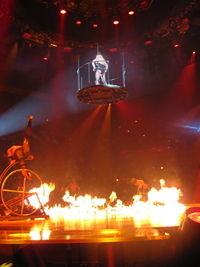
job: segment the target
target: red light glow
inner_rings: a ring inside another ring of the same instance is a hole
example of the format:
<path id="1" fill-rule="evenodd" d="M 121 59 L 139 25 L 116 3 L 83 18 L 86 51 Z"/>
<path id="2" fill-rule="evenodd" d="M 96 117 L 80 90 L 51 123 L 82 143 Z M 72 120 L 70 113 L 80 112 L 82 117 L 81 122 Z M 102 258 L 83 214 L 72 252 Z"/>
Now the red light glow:
<path id="1" fill-rule="evenodd" d="M 77 25 L 81 25 L 83 23 L 79 20 L 77 20 L 76 23 Z"/>
<path id="2" fill-rule="evenodd" d="M 109 51 L 113 53 L 116 52 L 117 52 L 117 48 L 113 47 L 114 48 L 110 48 Z"/>
<path id="3" fill-rule="evenodd" d="M 23 33 L 23 37 L 26 39 L 30 39 L 31 38 L 31 34 L 29 33 L 25 33 L 27 32 Z"/>
<path id="4" fill-rule="evenodd" d="M 145 8 L 148 8 L 148 2 L 145 0 L 143 2 L 142 0 L 140 4 L 141 8 L 147 9 Z"/>
<path id="5" fill-rule="evenodd" d="M 73 51 L 72 50 L 72 47 L 64 47 L 64 51 L 69 52 Z"/>
<path id="6" fill-rule="evenodd" d="M 143 43 L 146 45 L 151 45 L 153 42 L 154 41 L 148 40 Z"/>
<path id="7" fill-rule="evenodd" d="M 98 24 L 93 24 L 92 26 L 93 28 L 97 28 L 98 26 Z"/>
<path id="8" fill-rule="evenodd" d="M 174 48 L 178 48 L 179 46 L 179 44 L 174 44 Z"/>

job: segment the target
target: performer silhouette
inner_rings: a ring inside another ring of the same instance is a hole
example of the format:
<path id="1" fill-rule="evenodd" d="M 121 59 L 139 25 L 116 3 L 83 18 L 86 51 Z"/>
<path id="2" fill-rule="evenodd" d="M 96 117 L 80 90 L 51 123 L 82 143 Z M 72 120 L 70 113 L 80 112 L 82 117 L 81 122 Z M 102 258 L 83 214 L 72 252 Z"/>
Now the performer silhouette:
<path id="1" fill-rule="evenodd" d="M 106 78 L 106 73 L 108 69 L 108 64 L 100 52 L 97 52 L 97 54 L 94 60 L 92 60 L 93 71 L 95 71 L 95 84 L 97 85 L 104 84 L 102 85 L 107 85 Z"/>

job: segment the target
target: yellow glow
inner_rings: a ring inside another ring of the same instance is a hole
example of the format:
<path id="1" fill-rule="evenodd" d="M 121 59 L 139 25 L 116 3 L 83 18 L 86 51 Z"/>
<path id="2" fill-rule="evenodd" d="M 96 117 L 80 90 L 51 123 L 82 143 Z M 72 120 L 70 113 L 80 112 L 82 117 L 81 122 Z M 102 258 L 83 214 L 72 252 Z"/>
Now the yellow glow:
<path id="1" fill-rule="evenodd" d="M 72 152 L 71 159 L 74 157 L 76 158 L 79 153 L 82 149 L 85 144 L 85 139 L 89 134 L 93 125 L 94 122 L 98 114 L 101 107 L 99 106 L 97 106 L 88 117 L 87 119 L 83 121 L 81 125 L 80 124 L 78 128 L 76 128 L 72 135 L 72 144 L 76 144 L 77 145 L 73 146 Z"/>
<path id="2" fill-rule="evenodd" d="M 51 232 L 52 231 L 47 228 L 49 226 L 41 225 L 37 225 L 39 226 L 34 226 L 32 230 L 31 228 L 30 234 L 29 232 L 30 238 L 32 240 L 49 240 Z"/>
<path id="3" fill-rule="evenodd" d="M 53 47 L 58 47 L 58 45 L 56 44 L 51 43 L 50 46 Z"/>
<path id="4" fill-rule="evenodd" d="M 99 131 L 96 143 L 96 147 L 95 145 L 94 148 L 92 156 L 95 160 L 94 161 L 97 165 L 101 166 L 101 168 L 102 172 L 105 168 L 107 171 L 107 176 L 110 176 L 112 171 L 111 168 L 111 154 L 110 143 L 111 137 L 110 139 L 111 131 L 111 104 L 104 106 L 102 112 L 104 112 L 104 117 L 102 123 L 102 125 Z M 103 157 L 101 156 L 102 154 L 103 156 Z"/>
<path id="5" fill-rule="evenodd" d="M 38 230 L 34 230 L 30 231 L 30 239 L 33 240 L 41 240 L 41 238 L 40 231 Z"/>
<path id="6" fill-rule="evenodd" d="M 82 141 L 84 137 L 88 133 L 92 125 L 92 124 L 94 121 L 99 112 L 100 108 L 101 108 L 100 105 L 96 107 L 86 120 L 83 121 L 81 125 L 80 125 L 78 129 L 75 130 L 74 135 L 73 135 L 75 140 L 80 140 L 80 136 Z"/>
<path id="7" fill-rule="evenodd" d="M 12 237 L 12 238 L 23 239 L 27 239 L 29 237 L 29 233 L 11 233 L 13 234 L 8 234 L 9 238 Z"/>
<path id="8" fill-rule="evenodd" d="M 44 205 L 48 202 L 49 198 L 49 193 L 55 189 L 55 185 L 52 183 L 49 184 L 45 183 L 40 187 L 38 188 L 34 188 L 29 191 L 32 192 L 36 192 L 42 205 Z M 32 195 L 34 196 L 29 197 L 29 200 L 30 204 L 36 208 L 39 208 L 40 206 L 40 204 L 36 195 Z"/>
<path id="9" fill-rule="evenodd" d="M 99 232 L 103 235 L 116 235 L 120 233 L 120 231 L 116 229 L 104 229 Z"/>
<path id="10" fill-rule="evenodd" d="M 143 236 L 151 238 L 153 236 L 159 236 L 159 231 L 156 229 L 148 228 L 144 229 L 146 228 L 138 228 L 140 229 L 136 229 L 136 237 L 145 237 Z"/>
<path id="11" fill-rule="evenodd" d="M 174 187 L 169 188 L 165 186 L 165 181 L 162 179 L 160 190 L 153 188 L 148 192 L 148 201 L 142 201 L 140 195 L 135 195 L 132 197 L 132 201 L 129 205 L 125 205 L 117 196 L 116 192 L 112 191 L 108 201 L 104 198 L 93 197 L 89 194 L 77 196 L 71 196 L 67 190 L 63 198 L 63 200 L 67 203 L 65 207 L 58 205 L 51 207 L 45 206 L 45 212 L 53 222 L 57 222 L 66 221 L 70 222 L 71 228 L 75 224 L 77 220 L 81 228 L 84 228 L 92 224 L 94 220 L 103 220 L 111 218 L 115 218 L 120 224 L 120 219 L 125 218 L 129 218 L 134 221 L 135 227 L 140 227 L 147 220 L 150 225 L 167 226 L 175 226 L 179 225 L 186 207 L 178 201 L 181 194 L 181 190 Z M 35 228 L 30 232 L 31 238 L 38 239 L 46 239 L 50 234 L 49 229 L 42 229 L 43 233 L 42 233 Z M 47 194 L 42 201 L 44 205 L 47 202 L 49 197 L 49 192 L 55 187 L 52 183 L 47 190 L 48 184 L 45 184 Z M 32 204 L 34 207 L 34 202 Z"/>

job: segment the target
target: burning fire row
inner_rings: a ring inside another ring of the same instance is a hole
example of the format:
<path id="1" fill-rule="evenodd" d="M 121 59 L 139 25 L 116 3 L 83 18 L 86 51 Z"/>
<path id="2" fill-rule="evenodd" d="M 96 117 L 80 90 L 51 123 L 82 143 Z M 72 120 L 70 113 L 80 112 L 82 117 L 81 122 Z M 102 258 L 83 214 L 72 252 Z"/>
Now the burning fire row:
<path id="1" fill-rule="evenodd" d="M 147 193 L 147 200 L 142 200 L 142 195 L 134 195 L 131 202 L 128 205 L 124 204 L 122 200 L 118 199 L 116 192 L 111 192 L 109 199 L 93 197 L 90 194 L 75 196 L 70 195 L 68 189 L 63 196 L 63 200 L 66 204 L 64 207 L 60 205 L 56 205 L 52 207 L 48 206 L 48 203 L 50 194 L 55 188 L 55 184 L 48 184 L 44 183 L 41 187 L 32 189 L 33 192 L 37 192 L 41 202 L 44 207 L 45 213 L 49 216 L 52 221 L 88 220 L 106 219 L 114 218 L 119 220 L 125 218 L 133 218 L 135 226 L 141 226 L 146 221 L 154 225 L 175 226 L 179 225 L 183 214 L 186 208 L 183 204 L 179 202 L 181 194 L 181 190 L 174 187 L 165 187 L 165 181 L 161 179 L 160 182 L 160 190 L 153 188 Z M 31 196 L 29 200 L 32 206 L 39 209 L 39 204 L 36 196 Z"/>

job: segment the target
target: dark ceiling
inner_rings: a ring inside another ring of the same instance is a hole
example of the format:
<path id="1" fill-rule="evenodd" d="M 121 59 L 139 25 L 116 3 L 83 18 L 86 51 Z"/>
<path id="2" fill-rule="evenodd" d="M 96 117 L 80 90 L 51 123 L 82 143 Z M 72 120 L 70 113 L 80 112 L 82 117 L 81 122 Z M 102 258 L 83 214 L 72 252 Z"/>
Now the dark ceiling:
<path id="1" fill-rule="evenodd" d="M 194 49 L 198 50 L 200 42 L 200 0 L 176 0 L 172 1 L 160 0 L 29 0 L 5 0 L 1 2 L 1 11 L 0 15 L 1 25 L 0 34 L 2 35 L 0 47 L 0 69 L 9 73 L 5 77 L 6 83 L 1 82 L 2 90 L 24 94 L 41 87 L 48 82 L 58 70 L 56 68 L 54 55 L 59 47 L 63 52 L 63 68 L 70 71 L 69 77 L 73 77 L 70 72 L 74 72 L 74 77 L 70 79 L 75 81 L 71 88 L 76 87 L 76 79 L 75 72 L 77 65 L 77 57 L 81 56 L 82 61 L 89 61 L 93 57 L 98 45 L 110 62 L 117 66 L 119 57 L 117 54 L 125 53 L 127 68 L 127 86 L 137 84 L 137 80 L 148 83 L 143 85 L 145 92 L 150 83 L 149 80 L 158 76 L 162 77 L 162 71 L 174 73 L 174 44 L 181 44 L 184 65 L 188 57 Z M 41 60 L 46 55 L 51 57 L 46 68 Z M 60 15 L 59 10 L 63 7 L 68 11 L 65 15 Z M 120 22 L 118 26 L 112 24 L 113 18 L 118 18 Z M 127 15 L 129 10 L 135 10 L 134 16 Z M 135 97 L 139 91 L 141 96 L 142 89 L 134 89 Z M 63 21 L 62 35 L 60 26 L 61 17 Z M 77 19 L 82 21 L 81 26 L 75 23 Z M 98 24 L 97 28 L 91 27 L 94 22 Z M 164 88 L 160 85 L 155 88 Z M 9 62 L 9 68 L 5 67 Z"/>
<path id="2" fill-rule="evenodd" d="M 200 38 L 200 1 L 196 0 L 176 0 L 172 1 L 160 0 L 28 0 L 3 0 L 0 5 L 1 9 L 0 18 L 1 25 L 0 34 L 2 35 L 0 47 L 0 70 L 9 72 L 6 76 L 0 75 L 6 78 L 6 87 L 1 81 L 1 86 L 6 90 L 12 91 L 12 87 L 17 88 L 23 92 L 31 91 L 31 88 L 41 88 L 41 86 L 49 81 L 53 73 L 57 72 L 54 62 L 53 53 L 60 48 L 63 52 L 63 61 L 65 65 L 63 68 L 75 73 L 75 69 L 77 65 L 77 56 L 81 55 L 82 60 L 90 61 L 96 52 L 97 44 L 109 60 L 116 65 L 118 60 L 116 52 L 126 52 L 127 74 L 127 84 L 133 84 L 133 79 L 138 79 L 143 80 L 144 74 L 146 80 L 154 75 L 153 71 L 159 68 L 159 75 L 161 75 L 163 68 L 166 71 L 173 70 L 172 66 L 174 58 L 174 44 L 179 43 L 184 53 L 190 54 L 193 49 L 199 50 Z M 44 62 L 40 62 L 42 57 L 51 54 L 52 61 L 50 61 L 48 67 L 44 67 Z M 68 12 L 64 15 L 60 15 L 59 11 L 63 6 Z M 113 25 L 112 20 L 117 17 L 120 20 L 119 25 Z M 134 69 L 134 76 L 131 74 L 133 63 L 138 65 Z M 134 10 L 135 14 L 132 16 L 127 15 L 129 10 Z M 63 23 L 62 33 L 61 35 L 60 21 L 62 17 Z M 77 26 L 76 19 L 81 20 L 82 24 Z M 91 27 L 94 22 L 98 24 L 97 28 Z M 146 73 L 149 69 L 152 73 Z M 6 66 L 9 62 L 9 68 Z"/>
<path id="3" fill-rule="evenodd" d="M 112 45 L 126 46 L 135 45 L 149 39 L 163 39 L 172 42 L 180 41 L 187 37 L 198 38 L 200 31 L 200 4 L 198 0 L 176 0 L 172 1 L 160 0 L 75 0 L 33 0 L 29 1 L 25 0 L 17 0 L 15 10 L 15 24 L 16 30 L 23 34 L 25 31 L 31 35 L 29 38 L 39 45 L 43 44 L 58 43 L 59 22 L 60 18 L 59 11 L 61 7 L 65 7 L 67 11 L 64 21 L 64 45 L 70 45 L 76 47 L 90 47 L 98 42 L 102 46 L 111 42 Z M 114 26 L 111 21 L 115 18 L 119 18 L 120 22 L 119 26 Z M 132 17 L 127 14 L 130 9 L 136 11 Z M 82 25 L 76 25 L 76 20 L 81 20 Z M 92 23 L 97 23 L 99 27 L 93 28 Z"/>

